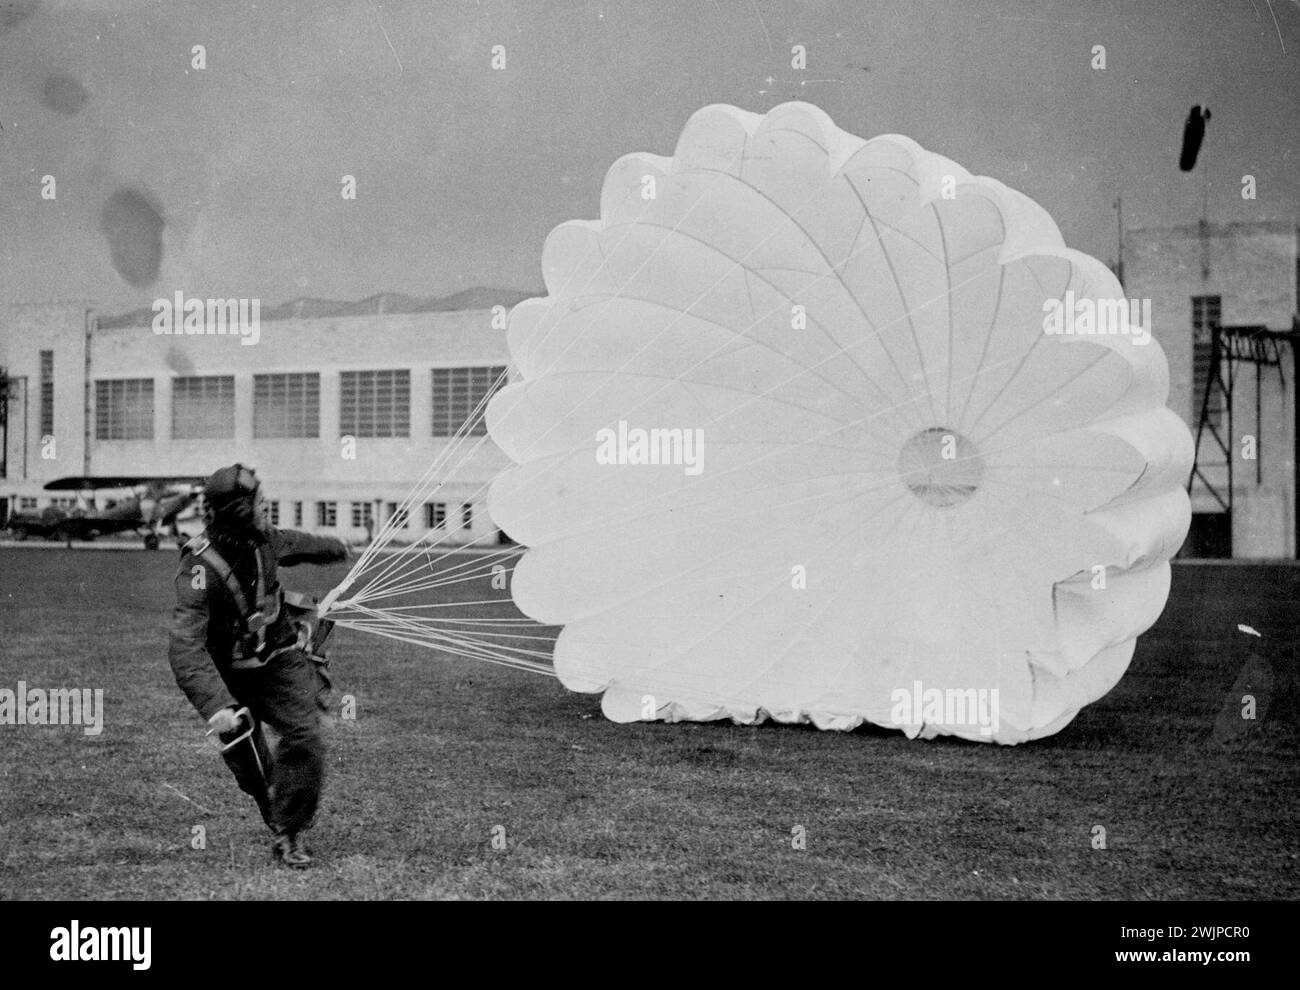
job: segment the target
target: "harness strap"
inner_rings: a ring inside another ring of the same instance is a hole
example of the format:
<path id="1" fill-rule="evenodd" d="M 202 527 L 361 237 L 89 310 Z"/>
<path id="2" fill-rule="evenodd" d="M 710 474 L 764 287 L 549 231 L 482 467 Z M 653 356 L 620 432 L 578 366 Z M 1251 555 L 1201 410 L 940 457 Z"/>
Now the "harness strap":
<path id="1" fill-rule="evenodd" d="M 185 549 L 205 561 L 221 579 L 237 608 L 245 634 L 244 639 L 255 636 L 254 655 L 260 655 L 265 647 L 266 630 L 280 615 L 279 601 L 274 602 L 274 612 L 268 616 L 263 610 L 265 603 L 265 580 L 263 563 L 260 548 L 254 548 L 257 570 L 255 588 L 258 605 L 258 611 L 250 610 L 246 597 L 233 570 L 213 546 L 210 540 L 204 532 L 188 542 Z"/>

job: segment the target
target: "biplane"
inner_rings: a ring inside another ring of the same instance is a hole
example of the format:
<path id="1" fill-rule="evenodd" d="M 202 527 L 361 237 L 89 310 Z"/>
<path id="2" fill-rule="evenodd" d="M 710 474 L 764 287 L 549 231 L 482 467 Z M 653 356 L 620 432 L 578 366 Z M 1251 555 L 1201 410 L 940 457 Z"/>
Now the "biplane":
<path id="1" fill-rule="evenodd" d="M 189 509 L 194 508 L 201 492 L 203 477 L 149 476 L 74 476 L 53 480 L 43 487 L 48 491 L 73 491 L 78 493 L 76 507 L 48 506 L 39 512 L 14 513 L 5 526 L 19 540 L 35 537 L 61 541 L 71 546 L 73 541 L 90 541 L 102 535 L 126 532 L 141 533 L 146 549 L 156 549 L 160 543 L 160 532 L 165 529 L 179 541 L 182 537 L 177 523 Z M 124 490 L 123 498 L 107 498 L 101 507 L 95 497 L 100 491 Z"/>

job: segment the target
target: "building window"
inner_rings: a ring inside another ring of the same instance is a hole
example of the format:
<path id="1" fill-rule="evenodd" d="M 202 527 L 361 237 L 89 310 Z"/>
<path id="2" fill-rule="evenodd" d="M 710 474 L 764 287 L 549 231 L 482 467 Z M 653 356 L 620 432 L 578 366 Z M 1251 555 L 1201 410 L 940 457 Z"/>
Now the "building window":
<path id="1" fill-rule="evenodd" d="M 1221 326 L 1221 296 L 1192 296 L 1193 356 L 1193 401 L 1192 418 L 1198 425 L 1210 378 L 1213 351 L 1212 329 Z M 1208 409 L 1209 422 L 1217 429 L 1221 428 L 1224 409 L 1222 392 L 1216 388 L 1211 394 Z"/>
<path id="2" fill-rule="evenodd" d="M 472 529 L 473 521 L 473 507 L 471 503 L 465 503 L 462 507 L 462 527 L 466 529 Z"/>
<path id="3" fill-rule="evenodd" d="M 367 528 L 373 525 L 373 503 L 368 502 L 351 502 L 351 525 L 355 528 Z"/>
<path id="4" fill-rule="evenodd" d="M 278 527 L 280 523 L 279 501 L 268 501 L 269 515 L 269 522 L 274 527 Z"/>
<path id="5" fill-rule="evenodd" d="M 96 440 L 152 440 L 154 436 L 154 384 L 152 379 L 96 380 Z"/>
<path id="6" fill-rule="evenodd" d="M 54 373 L 53 369 L 54 357 L 54 350 L 40 350 L 40 428 L 42 436 L 54 436 Z"/>
<path id="7" fill-rule="evenodd" d="M 173 380 L 172 437 L 176 439 L 232 439 L 235 434 L 234 376 L 210 376 L 206 377 L 179 377 Z"/>
<path id="8" fill-rule="evenodd" d="M 254 375 L 254 411 L 253 434 L 255 438 L 314 438 L 319 436 L 320 377 L 318 372 Z"/>
<path id="9" fill-rule="evenodd" d="M 37 497 L 21 496 L 18 500 L 18 506 L 20 511 L 33 511 L 37 509 Z"/>
<path id="10" fill-rule="evenodd" d="M 425 503 L 425 522 L 426 528 L 433 529 L 440 528 L 445 524 L 446 518 L 446 503 L 440 502 Z"/>
<path id="11" fill-rule="evenodd" d="M 506 369 L 503 365 L 482 367 L 436 368 L 432 370 L 432 436 L 437 437 L 453 437 L 465 426 L 464 435 L 480 436 L 486 434 L 486 426 L 483 414 L 487 404 L 486 399 L 505 384 L 504 376 Z"/>
<path id="12" fill-rule="evenodd" d="M 293 526 L 299 528 L 303 526 L 303 501 L 293 501 Z"/>
<path id="13" fill-rule="evenodd" d="M 337 526 L 337 503 L 332 501 L 319 501 L 316 503 L 317 511 L 317 526 L 331 528 Z"/>
<path id="14" fill-rule="evenodd" d="M 403 507 L 395 502 L 387 502 L 387 516 L 391 527 L 399 529 L 407 529 L 409 526 L 409 508 Z"/>
<path id="15" fill-rule="evenodd" d="M 356 437 L 410 437 L 410 374 L 409 370 L 370 371 L 342 372 L 340 378 L 340 435 L 350 435 Z"/>

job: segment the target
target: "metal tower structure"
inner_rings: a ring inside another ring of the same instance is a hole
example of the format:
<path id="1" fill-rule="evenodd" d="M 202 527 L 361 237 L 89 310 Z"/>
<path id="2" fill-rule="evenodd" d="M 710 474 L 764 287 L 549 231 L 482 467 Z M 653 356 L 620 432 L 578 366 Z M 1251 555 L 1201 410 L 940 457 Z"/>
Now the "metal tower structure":
<path id="1" fill-rule="evenodd" d="M 1287 344 L 1292 348 L 1292 369 L 1300 368 L 1296 363 L 1300 350 L 1300 317 L 1293 317 L 1292 328 L 1286 331 L 1276 331 L 1262 325 L 1211 326 L 1211 361 L 1195 436 L 1196 456 L 1187 484 L 1189 496 L 1193 495 L 1197 480 L 1226 513 L 1230 540 L 1234 494 L 1234 389 L 1245 366 L 1253 366 L 1255 377 L 1255 438 L 1261 437 L 1261 386 L 1265 368 L 1276 368 L 1284 394 L 1287 382 L 1283 355 Z M 1300 556 L 1300 457 L 1293 451 L 1293 492 L 1297 539 L 1297 556 Z M 1223 456 L 1223 461 L 1205 459 L 1202 455 L 1202 440 L 1208 432 L 1211 442 L 1209 446 Z M 1216 484 L 1205 470 L 1212 467 L 1226 467 L 1226 484 Z M 1300 441 L 1300 403 L 1293 400 L 1294 436 Z M 1262 446 L 1257 446 L 1255 461 L 1256 483 L 1262 482 Z M 1221 432 L 1212 411 L 1221 407 L 1225 413 L 1226 431 Z M 1222 404 L 1213 401 L 1217 394 Z"/>

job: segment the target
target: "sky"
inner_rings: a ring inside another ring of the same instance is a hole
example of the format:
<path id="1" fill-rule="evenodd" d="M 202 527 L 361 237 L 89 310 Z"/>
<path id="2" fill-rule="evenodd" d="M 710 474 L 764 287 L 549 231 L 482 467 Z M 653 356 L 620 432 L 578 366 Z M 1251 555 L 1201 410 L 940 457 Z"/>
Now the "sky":
<path id="1" fill-rule="evenodd" d="M 714 102 L 760 112 L 792 99 L 816 103 L 843 129 L 862 137 L 894 132 L 1025 192 L 1055 217 L 1067 244 L 1110 262 L 1117 252 L 1115 197 L 1122 194 L 1125 227 L 1166 226 L 1199 220 L 1206 190 L 1209 220 L 1297 219 L 1300 209 L 1300 5 L 1294 0 L 1047 0 L 672 0 L 259 0 L 0 0 L 0 303 L 81 300 L 113 314 L 174 295 L 262 298 L 272 305 L 302 295 L 352 301 L 383 291 L 440 297 L 474 285 L 541 291 L 541 249 L 548 231 L 565 220 L 596 217 L 603 175 L 618 157 L 638 150 L 668 156 L 691 113 Z M 1177 168 L 1183 123 L 1193 103 L 1212 111 L 1198 168 L 1186 175 Z M 356 200 L 341 197 L 343 175 L 356 178 Z M 1257 199 L 1239 195 L 1246 174 L 1255 176 Z M 807 68 L 791 68 L 794 45 L 805 47 Z M 46 175 L 55 177 L 54 200 L 40 197 Z M 194 45 L 204 45 L 206 68 L 193 67 Z M 505 69 L 491 65 L 496 45 L 505 47 Z M 1105 47 L 1105 69 L 1093 68 L 1097 45 Z M 162 251 L 155 275 L 149 244 Z"/>

